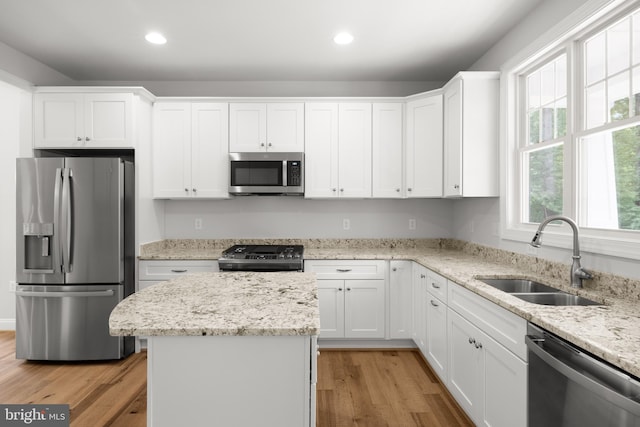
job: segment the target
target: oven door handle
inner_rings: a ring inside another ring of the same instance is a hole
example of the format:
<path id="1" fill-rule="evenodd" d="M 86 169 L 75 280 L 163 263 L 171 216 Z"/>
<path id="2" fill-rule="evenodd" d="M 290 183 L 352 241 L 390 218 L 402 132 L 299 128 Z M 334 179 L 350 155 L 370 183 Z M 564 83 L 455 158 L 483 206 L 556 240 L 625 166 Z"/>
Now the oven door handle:
<path id="1" fill-rule="evenodd" d="M 574 347 L 570 347 L 561 341 L 547 335 L 543 338 L 531 335 L 526 335 L 525 340 L 528 349 L 541 359 L 550 367 L 565 377 L 600 397 L 636 415 L 640 415 L 640 403 L 626 396 L 626 394 L 634 394 L 627 391 L 617 390 L 595 379 L 599 376 L 606 375 L 615 375 L 618 381 L 626 382 L 628 391 L 635 389 L 636 396 L 640 388 L 640 384 L 635 384 L 629 376 L 602 363 Z M 581 373 L 571 365 L 560 360 L 551 352 L 541 347 L 546 340 L 556 342 L 566 348 L 570 348 L 574 353 L 573 357 L 580 359 L 580 363 L 576 363 L 580 368 Z M 588 376 L 581 372 L 587 372 Z"/>

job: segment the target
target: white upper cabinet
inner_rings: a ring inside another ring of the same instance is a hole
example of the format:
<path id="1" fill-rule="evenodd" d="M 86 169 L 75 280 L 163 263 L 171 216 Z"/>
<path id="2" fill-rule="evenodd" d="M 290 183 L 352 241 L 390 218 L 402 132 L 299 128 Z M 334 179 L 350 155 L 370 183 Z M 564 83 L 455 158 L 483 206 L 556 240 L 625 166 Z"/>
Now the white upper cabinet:
<path id="1" fill-rule="evenodd" d="M 304 152 L 304 107 L 303 103 L 284 102 L 280 103 L 230 103 L 230 121 L 229 152 Z"/>
<path id="2" fill-rule="evenodd" d="M 308 103 L 305 107 L 306 112 L 305 141 L 305 196 L 319 198 L 343 197 L 348 198 L 371 198 L 371 103 Z"/>
<path id="3" fill-rule="evenodd" d="M 405 163 L 406 189 L 406 197 L 422 198 L 437 197 L 442 197 L 443 185 L 443 98 L 441 92 L 424 98 L 407 102 L 406 107 L 407 113 Z"/>
<path id="4" fill-rule="evenodd" d="M 34 148 L 133 148 L 135 144 L 134 129 L 134 93 L 36 93 L 34 97 Z"/>
<path id="5" fill-rule="evenodd" d="M 154 198 L 228 198 L 228 103 L 159 102 L 154 105 L 153 160 L 153 190 Z"/>
<path id="6" fill-rule="evenodd" d="M 372 194 L 373 198 L 403 198 L 403 103 L 373 103 L 372 110 Z"/>
<path id="7" fill-rule="evenodd" d="M 499 72 L 460 72 L 444 88 L 444 197 L 493 197 L 499 195 L 498 121 L 499 107 Z"/>

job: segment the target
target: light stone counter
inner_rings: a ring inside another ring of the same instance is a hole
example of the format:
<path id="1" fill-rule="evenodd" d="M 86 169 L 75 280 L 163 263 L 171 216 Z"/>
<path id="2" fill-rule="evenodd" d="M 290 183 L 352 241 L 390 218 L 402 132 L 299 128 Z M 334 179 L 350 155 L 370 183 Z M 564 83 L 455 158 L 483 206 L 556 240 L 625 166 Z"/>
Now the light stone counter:
<path id="1" fill-rule="evenodd" d="M 295 272 L 276 273 L 226 272 L 222 273 L 201 273 L 182 277 L 152 286 L 130 296 L 117 305 L 110 317 L 109 326 L 111 335 L 142 336 L 275 336 L 319 335 L 319 312 L 315 274 Z"/>
<path id="2" fill-rule="evenodd" d="M 585 281 L 585 289 L 577 291 L 569 287 L 569 265 L 551 262 L 529 256 L 454 240 L 442 239 L 357 239 L 351 240 L 325 239 L 293 240 L 251 240 L 242 242 L 263 244 L 284 243 L 305 245 L 304 259 L 397 259 L 412 260 L 522 317 L 566 339 L 634 375 L 640 378 L 640 281 L 594 271 L 594 280 Z M 482 283 L 475 277 L 493 277 L 504 276 L 537 280 L 568 292 L 581 295 L 606 304 L 601 306 L 572 306 L 556 307 L 531 304 Z M 224 249 L 239 242 L 234 240 L 167 240 L 146 245 L 141 248 L 141 259 L 216 259 Z"/>

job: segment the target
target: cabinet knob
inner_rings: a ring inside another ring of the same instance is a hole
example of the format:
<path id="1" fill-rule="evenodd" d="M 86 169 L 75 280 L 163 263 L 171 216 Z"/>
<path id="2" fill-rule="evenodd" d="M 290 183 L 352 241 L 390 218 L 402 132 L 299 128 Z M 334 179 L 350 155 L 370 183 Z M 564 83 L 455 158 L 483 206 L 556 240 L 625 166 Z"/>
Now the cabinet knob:
<path id="1" fill-rule="evenodd" d="M 342 288 L 338 288 L 338 291 L 342 291 L 344 289 Z"/>
<path id="2" fill-rule="evenodd" d="M 332 191 L 333 192 L 335 193 L 337 190 L 336 188 L 333 188 Z"/>
<path id="3" fill-rule="evenodd" d="M 461 187 L 457 184 L 456 183 L 453 187 L 455 188 L 453 189 L 458 189 Z"/>
<path id="4" fill-rule="evenodd" d="M 187 193 L 190 191 L 188 190 L 190 189 L 186 188 L 183 190 Z"/>
<path id="5" fill-rule="evenodd" d="M 351 288 L 346 288 L 347 291 L 351 291 Z"/>
<path id="6" fill-rule="evenodd" d="M 478 342 L 479 343 L 475 343 L 475 348 L 477 349 L 481 349 L 482 347 L 482 343 Z"/>
<path id="7" fill-rule="evenodd" d="M 265 144 L 263 143 L 260 144 L 261 147 L 265 147 Z"/>
<path id="8" fill-rule="evenodd" d="M 191 190 L 195 193 L 198 191 L 196 190 L 198 189 L 194 188 Z"/>
<path id="9" fill-rule="evenodd" d="M 91 140 L 88 136 L 87 138 L 86 136 L 85 141 L 87 141 L 87 142 Z"/>
<path id="10" fill-rule="evenodd" d="M 79 135 L 77 138 L 77 141 L 82 141 L 82 139 Z"/>
<path id="11" fill-rule="evenodd" d="M 399 194 L 400 190 L 399 187 L 398 189 L 397 187 L 396 192 L 398 192 Z"/>
<path id="12" fill-rule="evenodd" d="M 412 188 L 408 188 L 407 191 L 411 192 L 412 190 Z"/>
<path id="13" fill-rule="evenodd" d="M 426 278 L 426 275 L 425 274 L 421 274 L 420 276 L 422 279 Z"/>
<path id="14" fill-rule="evenodd" d="M 272 143 L 268 143 L 268 147 L 272 147 Z"/>
<path id="15" fill-rule="evenodd" d="M 340 192 L 344 192 L 344 188 L 342 188 L 341 187 Z"/>
<path id="16" fill-rule="evenodd" d="M 398 268 L 394 267 L 393 266 L 392 271 L 396 272 L 394 271 L 397 271 L 397 269 Z"/>
<path id="17" fill-rule="evenodd" d="M 468 341 L 470 344 L 474 344 L 476 343 L 475 339 L 470 337 Z"/>

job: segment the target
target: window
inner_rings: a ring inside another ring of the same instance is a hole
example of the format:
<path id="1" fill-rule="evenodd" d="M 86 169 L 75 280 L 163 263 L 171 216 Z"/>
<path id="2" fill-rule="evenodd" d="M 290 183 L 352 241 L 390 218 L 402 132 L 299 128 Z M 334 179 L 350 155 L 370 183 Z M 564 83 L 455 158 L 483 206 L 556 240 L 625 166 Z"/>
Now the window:
<path id="1" fill-rule="evenodd" d="M 517 181 L 514 185 L 507 183 L 507 208 L 508 230 L 525 231 L 529 239 L 531 231 L 548 215 L 563 214 L 575 219 L 594 248 L 602 249 L 602 240 L 640 243 L 640 8 L 632 1 L 636 6 L 615 16 L 601 17 L 566 40 L 557 41 L 543 55 L 511 70 L 507 88 L 515 113 L 507 118 L 513 130 L 507 146 L 509 150 L 507 175 Z M 525 238 L 522 232 L 516 239 Z"/>

